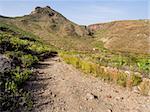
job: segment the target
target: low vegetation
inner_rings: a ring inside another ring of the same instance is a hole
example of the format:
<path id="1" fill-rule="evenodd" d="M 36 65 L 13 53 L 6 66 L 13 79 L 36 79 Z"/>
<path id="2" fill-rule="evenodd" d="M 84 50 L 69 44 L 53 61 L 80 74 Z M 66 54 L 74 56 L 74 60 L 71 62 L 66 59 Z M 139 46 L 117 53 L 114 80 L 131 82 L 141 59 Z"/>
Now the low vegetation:
<path id="1" fill-rule="evenodd" d="M 124 87 L 131 87 L 139 85 L 142 82 L 143 78 L 144 77 L 145 77 L 149 78 L 150 68 L 149 58 L 145 56 L 145 58 L 141 57 L 142 56 L 136 57 L 133 56 L 135 55 L 126 56 L 122 54 L 113 54 L 112 52 L 111 55 L 107 55 L 110 54 L 110 52 L 108 53 L 107 54 L 105 50 L 105 57 L 104 54 L 93 54 L 77 52 L 64 52 L 60 53 L 60 55 L 66 63 L 71 64 L 75 67 L 82 70 L 84 72 L 89 74 L 93 74 L 96 77 L 98 77 L 106 81 L 111 81 L 115 83 Z"/>
<path id="2" fill-rule="evenodd" d="M 3 55 L 6 59 L 10 61 L 10 66 L 12 67 L 8 70 L 10 71 L 4 71 L 2 74 L 0 71 L 0 84 L 1 88 L 0 93 L 0 102 L 1 106 L 0 111 L 28 111 L 31 109 L 32 105 L 32 101 L 30 97 L 30 93 L 24 89 L 25 82 L 30 78 L 33 73 L 32 67 L 37 63 L 38 63 L 38 61 L 43 59 L 45 55 L 49 55 L 50 56 L 52 49 L 51 49 L 46 45 L 41 42 L 39 38 L 38 38 L 33 35 L 23 31 L 13 26 L 8 25 L 6 24 L 0 23 L 0 54 Z"/>

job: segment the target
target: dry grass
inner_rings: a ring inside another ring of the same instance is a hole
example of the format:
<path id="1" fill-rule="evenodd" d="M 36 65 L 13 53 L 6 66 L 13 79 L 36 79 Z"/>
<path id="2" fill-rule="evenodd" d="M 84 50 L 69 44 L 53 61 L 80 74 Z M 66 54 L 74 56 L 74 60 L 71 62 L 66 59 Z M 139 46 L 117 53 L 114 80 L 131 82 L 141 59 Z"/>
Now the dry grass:
<path id="1" fill-rule="evenodd" d="M 129 21 L 118 21 L 102 24 L 97 24 L 94 26 L 99 26 L 96 30 L 95 37 L 97 37 L 97 40 L 100 40 L 104 42 L 104 46 L 109 49 L 112 50 L 116 51 L 129 52 L 139 53 L 143 53 L 147 54 L 150 53 L 150 33 L 150 29 L 149 31 L 150 25 L 148 20 L 131 20 Z"/>

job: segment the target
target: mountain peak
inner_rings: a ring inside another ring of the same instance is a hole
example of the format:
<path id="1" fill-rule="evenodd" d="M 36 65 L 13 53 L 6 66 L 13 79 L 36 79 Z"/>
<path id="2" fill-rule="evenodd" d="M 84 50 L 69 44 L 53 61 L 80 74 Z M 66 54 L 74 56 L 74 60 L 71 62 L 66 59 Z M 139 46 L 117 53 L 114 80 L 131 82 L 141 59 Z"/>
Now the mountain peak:
<path id="1" fill-rule="evenodd" d="M 38 6 L 34 9 L 36 10 L 40 10 L 47 9 L 51 10 L 51 7 L 49 6 L 42 7 Z"/>
<path id="2" fill-rule="evenodd" d="M 15 20 L 18 26 L 18 24 L 20 25 L 22 29 L 26 30 L 30 29 L 27 27 L 30 26 L 32 27 L 29 31 L 32 29 L 32 32 L 37 32 L 38 37 L 40 32 L 42 37 L 45 38 L 45 36 L 43 37 L 43 33 L 42 32 L 44 31 L 46 35 L 59 36 L 61 37 L 66 36 L 75 36 L 80 37 L 85 36 L 89 36 L 91 33 L 87 27 L 85 26 L 81 26 L 69 20 L 61 14 L 53 9 L 49 6 L 42 7 L 38 6 L 28 15 L 25 15 L 21 17 L 17 18 L 12 18 L 10 21 L 14 19 L 14 22 Z M 49 39 L 49 36 L 48 37 Z"/>
<path id="3" fill-rule="evenodd" d="M 54 15 L 55 12 L 50 6 L 42 7 L 37 6 L 34 11 L 31 12 L 31 15 L 36 14 L 47 14 Z"/>

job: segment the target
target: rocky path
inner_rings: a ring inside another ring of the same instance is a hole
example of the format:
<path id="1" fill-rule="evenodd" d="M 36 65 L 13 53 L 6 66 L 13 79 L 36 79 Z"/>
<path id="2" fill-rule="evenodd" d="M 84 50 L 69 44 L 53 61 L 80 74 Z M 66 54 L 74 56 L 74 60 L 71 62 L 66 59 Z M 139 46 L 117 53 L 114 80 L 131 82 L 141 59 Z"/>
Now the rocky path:
<path id="1" fill-rule="evenodd" d="M 148 96 L 143 96 L 139 94 L 129 90 L 116 86 L 112 84 L 108 84 L 100 80 L 100 79 L 85 75 L 85 74 L 76 69 L 70 65 L 65 64 L 63 61 L 59 61 L 59 57 L 56 57 L 45 61 L 41 63 L 39 70 L 38 68 L 39 74 L 35 75 L 35 78 L 33 78 L 28 82 L 30 91 L 33 93 L 35 101 L 34 106 L 34 110 L 32 111 L 39 112 L 150 112 L 150 97 Z"/>

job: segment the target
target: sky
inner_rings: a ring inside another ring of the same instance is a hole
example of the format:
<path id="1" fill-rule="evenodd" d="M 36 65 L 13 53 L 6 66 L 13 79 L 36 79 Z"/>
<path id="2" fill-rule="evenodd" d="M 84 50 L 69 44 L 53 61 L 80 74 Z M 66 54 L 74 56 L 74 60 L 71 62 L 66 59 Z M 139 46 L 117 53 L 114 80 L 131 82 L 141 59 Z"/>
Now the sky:
<path id="1" fill-rule="evenodd" d="M 49 6 L 62 14 L 70 20 L 78 24 L 87 25 L 95 23 L 106 22 L 117 20 L 146 19 L 150 18 L 150 0 L 0 0 L 0 15 L 12 17 L 18 16 L 22 16 L 29 13 L 34 10 L 35 7 L 38 6 L 44 7 L 45 6 Z"/>

